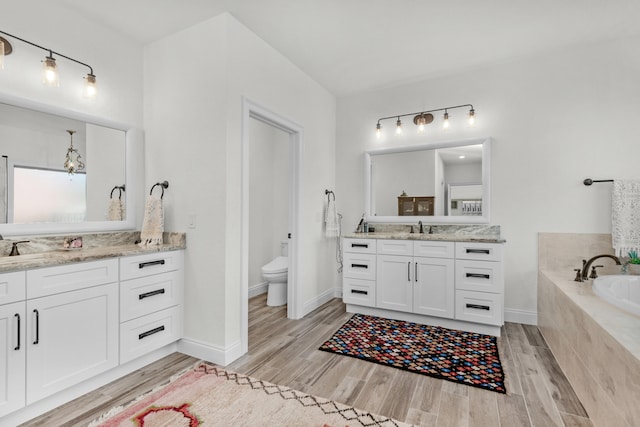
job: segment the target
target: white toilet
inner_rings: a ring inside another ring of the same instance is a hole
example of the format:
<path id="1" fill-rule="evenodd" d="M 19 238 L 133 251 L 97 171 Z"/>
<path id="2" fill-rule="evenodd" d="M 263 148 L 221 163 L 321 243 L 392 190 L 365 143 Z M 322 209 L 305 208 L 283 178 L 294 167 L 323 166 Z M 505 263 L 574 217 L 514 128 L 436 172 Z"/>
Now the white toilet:
<path id="1" fill-rule="evenodd" d="M 264 280 L 268 282 L 268 286 L 267 305 L 272 306 L 280 306 L 287 303 L 287 291 L 288 269 L 288 241 L 284 239 L 281 243 L 281 255 L 262 267 L 262 275 Z"/>

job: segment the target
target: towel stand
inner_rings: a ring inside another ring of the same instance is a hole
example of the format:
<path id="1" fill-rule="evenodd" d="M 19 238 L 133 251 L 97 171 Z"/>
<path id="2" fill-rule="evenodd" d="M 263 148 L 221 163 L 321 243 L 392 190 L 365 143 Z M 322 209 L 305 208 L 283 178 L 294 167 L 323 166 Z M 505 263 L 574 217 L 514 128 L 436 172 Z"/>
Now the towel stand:
<path id="1" fill-rule="evenodd" d="M 586 186 L 590 186 L 594 183 L 609 182 L 614 182 L 614 180 L 613 179 L 601 180 L 593 180 L 589 178 L 588 178 L 584 180 L 583 183 Z"/>
<path id="2" fill-rule="evenodd" d="M 149 194 L 152 195 L 153 191 L 156 186 L 160 186 L 162 191 L 161 195 L 161 199 L 163 198 L 164 194 L 164 190 L 169 187 L 169 185 L 168 181 L 164 180 L 166 181 L 156 183 L 152 186 Z"/>
<path id="3" fill-rule="evenodd" d="M 124 184 L 121 186 L 114 186 L 114 187 L 111 191 L 110 195 L 110 199 L 114 198 L 113 197 L 113 194 L 116 189 L 120 190 L 119 191 L 119 199 L 121 199 L 122 193 L 122 191 L 125 191 L 125 186 Z"/>

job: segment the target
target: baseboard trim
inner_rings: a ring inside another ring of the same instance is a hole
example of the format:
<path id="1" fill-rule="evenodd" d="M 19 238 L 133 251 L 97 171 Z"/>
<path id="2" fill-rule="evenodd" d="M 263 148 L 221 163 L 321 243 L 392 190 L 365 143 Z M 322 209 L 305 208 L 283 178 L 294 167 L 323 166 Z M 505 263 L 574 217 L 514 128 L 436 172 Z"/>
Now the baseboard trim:
<path id="1" fill-rule="evenodd" d="M 184 338 L 178 342 L 178 350 L 182 353 L 200 359 L 223 366 L 225 366 L 237 359 L 242 355 L 241 350 L 241 343 L 238 341 L 226 347 L 217 346 L 198 340 L 190 338 Z"/>
<path id="2" fill-rule="evenodd" d="M 303 317 L 332 299 L 336 297 L 335 295 L 336 291 L 335 288 L 332 288 L 322 293 L 313 299 L 307 302 L 303 306 Z"/>
<path id="3" fill-rule="evenodd" d="M 533 312 L 529 311 L 504 308 L 504 320 L 507 322 L 518 323 L 530 325 L 538 325 L 537 316 L 537 312 Z"/>
<path id="4" fill-rule="evenodd" d="M 268 292 L 268 282 L 264 282 L 253 286 L 248 289 L 248 294 L 249 298 L 251 298 Z"/>

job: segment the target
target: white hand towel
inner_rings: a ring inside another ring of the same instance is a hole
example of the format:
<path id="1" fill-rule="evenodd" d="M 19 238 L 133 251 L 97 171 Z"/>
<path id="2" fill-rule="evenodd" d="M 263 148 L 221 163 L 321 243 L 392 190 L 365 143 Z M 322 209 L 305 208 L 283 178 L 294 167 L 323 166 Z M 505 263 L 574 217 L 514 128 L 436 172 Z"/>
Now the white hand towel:
<path id="1" fill-rule="evenodd" d="M 163 243 L 164 219 L 163 205 L 161 197 L 153 195 L 149 195 L 146 200 L 144 218 L 141 233 L 141 241 L 138 245 L 159 245 Z"/>
<path id="2" fill-rule="evenodd" d="M 327 238 L 338 237 L 339 235 L 339 224 L 338 215 L 335 202 L 334 200 L 329 200 L 326 207 L 325 212 L 325 235 Z"/>
<path id="3" fill-rule="evenodd" d="M 120 221 L 124 219 L 124 204 L 120 198 L 112 198 L 109 200 L 108 213 L 108 221 Z"/>
<path id="4" fill-rule="evenodd" d="M 629 251 L 634 250 L 640 252 L 640 180 L 620 180 L 616 179 L 613 184 L 612 199 L 612 243 L 617 256 L 621 256 L 626 257 Z"/>

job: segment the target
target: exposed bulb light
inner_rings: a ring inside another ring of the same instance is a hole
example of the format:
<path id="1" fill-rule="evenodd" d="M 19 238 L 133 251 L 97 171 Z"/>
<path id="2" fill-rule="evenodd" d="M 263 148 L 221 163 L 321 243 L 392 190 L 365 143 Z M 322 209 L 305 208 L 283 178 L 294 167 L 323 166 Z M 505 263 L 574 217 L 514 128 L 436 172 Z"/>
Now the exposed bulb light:
<path id="1" fill-rule="evenodd" d="M 402 124 L 400 118 L 398 117 L 396 124 L 396 134 L 398 135 L 402 134 Z"/>
<path id="2" fill-rule="evenodd" d="M 447 111 L 445 109 L 445 112 L 443 118 L 444 119 L 443 124 L 443 129 L 446 130 L 448 129 L 450 124 L 449 123 L 449 116 Z"/>
<path id="3" fill-rule="evenodd" d="M 43 60 L 42 76 L 42 80 L 43 84 L 53 87 L 59 87 L 59 76 L 55 58 L 51 57 L 52 53 Z"/>
<path id="4" fill-rule="evenodd" d="M 473 108 L 471 108 L 468 114 L 468 121 L 470 126 L 473 126 L 475 122 L 475 112 Z"/>
<path id="5" fill-rule="evenodd" d="M 84 97 L 90 99 L 95 99 L 97 94 L 97 89 L 96 76 L 89 72 L 86 77 L 84 77 L 85 80 L 83 94 Z"/>
<path id="6" fill-rule="evenodd" d="M 376 137 L 379 139 L 381 136 L 381 126 L 379 122 L 378 122 L 376 126 Z"/>
<path id="7" fill-rule="evenodd" d="M 5 44 L 3 39 L 0 39 L 0 69 L 4 69 L 4 64 L 5 48 Z"/>
<path id="8" fill-rule="evenodd" d="M 425 128 L 426 120 L 423 114 L 421 114 L 418 119 L 417 121 L 418 123 L 418 133 L 424 133 Z"/>

